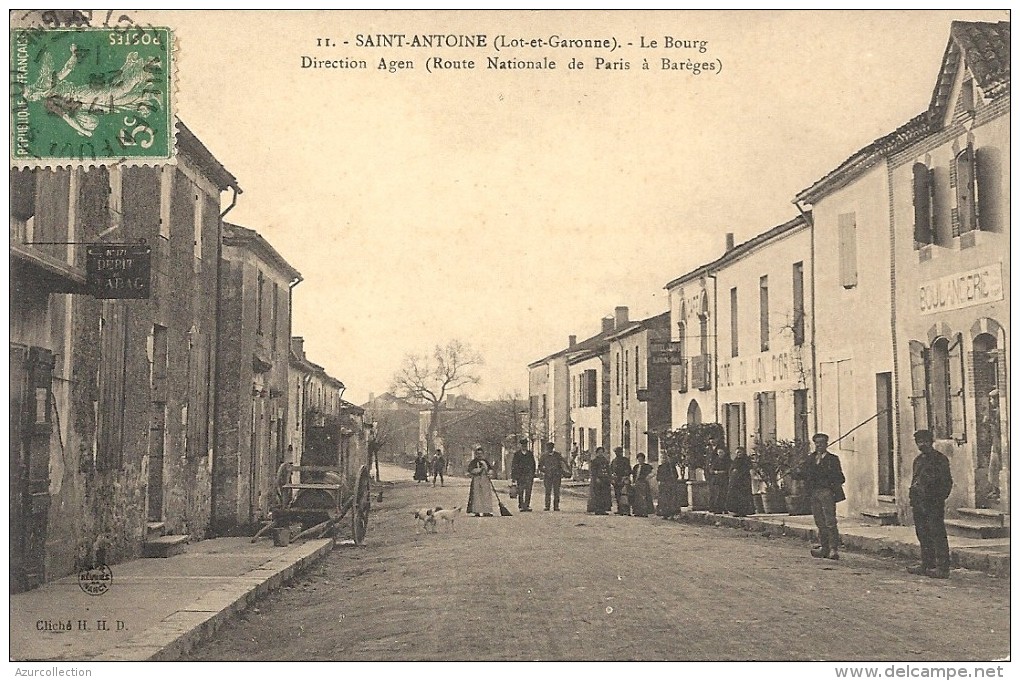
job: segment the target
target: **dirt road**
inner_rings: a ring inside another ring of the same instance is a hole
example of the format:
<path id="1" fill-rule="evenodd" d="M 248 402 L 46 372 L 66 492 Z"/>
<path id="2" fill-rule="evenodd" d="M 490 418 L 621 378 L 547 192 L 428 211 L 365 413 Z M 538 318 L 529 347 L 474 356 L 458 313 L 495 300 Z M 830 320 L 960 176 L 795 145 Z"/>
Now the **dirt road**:
<path id="1" fill-rule="evenodd" d="M 412 509 L 428 506 L 452 507 L 466 503 L 467 481 L 449 478 L 444 488 L 413 484 L 409 471 L 384 467 L 384 500 L 375 505 L 365 546 L 340 548 L 296 582 L 245 613 L 191 656 L 201 660 L 983 660 L 1009 655 L 1009 582 L 959 569 L 946 581 L 907 575 L 902 561 L 846 552 L 839 563 L 809 558 L 804 542 L 781 538 L 772 539 L 731 529 L 684 525 L 660 519 L 585 515 L 583 500 L 565 495 L 560 513 L 541 511 L 541 483 L 536 483 L 535 513 L 523 514 L 502 494 L 515 516 L 487 518 L 461 517 L 453 532 L 441 526 L 435 535 L 425 535 L 412 519 Z"/>

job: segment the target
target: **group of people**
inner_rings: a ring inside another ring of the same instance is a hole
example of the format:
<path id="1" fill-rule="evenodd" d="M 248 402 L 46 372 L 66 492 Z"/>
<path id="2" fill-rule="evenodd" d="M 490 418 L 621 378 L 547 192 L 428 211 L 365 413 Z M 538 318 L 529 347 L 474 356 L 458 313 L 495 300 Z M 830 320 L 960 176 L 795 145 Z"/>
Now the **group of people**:
<path id="1" fill-rule="evenodd" d="M 428 482 L 431 473 L 432 486 L 436 486 L 437 477 L 441 487 L 445 485 L 444 475 L 447 465 L 441 449 L 437 449 L 432 457 L 431 461 L 427 460 L 421 451 L 417 452 L 415 460 L 415 467 L 413 479 L 419 484 L 422 482 Z"/>
<path id="2" fill-rule="evenodd" d="M 666 456 L 655 474 L 659 490 L 658 510 L 654 505 L 650 479 L 653 468 L 640 452 L 633 467 L 621 446 L 614 448 L 614 460 L 608 461 L 604 447 L 598 447 L 591 462 L 587 512 L 599 515 L 611 514 L 614 500 L 617 514 L 646 517 L 654 513 L 667 518 L 678 513 L 682 504 L 676 461 Z M 914 437 L 919 453 L 914 462 L 909 498 L 921 551 L 921 562 L 908 568 L 909 573 L 943 579 L 949 577 L 950 559 L 945 523 L 945 504 L 953 485 L 948 458 L 935 449 L 933 434 L 928 430 L 918 430 Z M 818 544 L 809 552 L 816 558 L 838 560 L 840 544 L 836 505 L 847 498 L 842 487 L 846 482 L 838 456 L 828 451 L 829 436 L 818 432 L 812 438 L 813 452 L 791 472 L 792 477 L 803 481 L 817 529 Z M 754 512 L 751 488 L 751 463 L 743 447 L 736 447 L 732 459 L 723 447 L 714 446 L 708 465 L 711 510 L 745 516 Z M 537 465 L 526 440 L 522 439 L 512 459 L 511 478 L 517 489 L 518 511 L 530 512 L 535 473 L 542 477 L 545 490 L 545 510 L 560 511 L 560 480 L 571 475 L 570 465 L 549 441 Z M 477 446 L 467 471 L 471 479 L 467 512 L 476 516 L 492 516 L 494 488 L 491 480 L 492 466 L 484 457 L 483 447 Z M 441 480 L 445 461 L 438 449 L 432 463 L 434 485 L 437 472 Z M 420 482 L 427 478 L 424 457 L 418 454 L 414 478 Z"/>

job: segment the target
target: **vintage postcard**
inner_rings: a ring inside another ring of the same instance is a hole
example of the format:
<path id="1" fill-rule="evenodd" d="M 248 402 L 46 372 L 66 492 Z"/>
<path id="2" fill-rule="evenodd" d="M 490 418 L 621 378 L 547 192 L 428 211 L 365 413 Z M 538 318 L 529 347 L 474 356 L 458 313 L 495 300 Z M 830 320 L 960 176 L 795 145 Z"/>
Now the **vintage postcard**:
<path id="1" fill-rule="evenodd" d="M 1011 17 L 1008 11 L 325 11 L 12 10 L 9 16 L 10 282 L 10 671 L 17 676 L 89 676 L 138 669 L 110 661 L 699 662 L 688 671 L 892 678 L 1002 678 L 1010 668 L 1010 150 Z"/>

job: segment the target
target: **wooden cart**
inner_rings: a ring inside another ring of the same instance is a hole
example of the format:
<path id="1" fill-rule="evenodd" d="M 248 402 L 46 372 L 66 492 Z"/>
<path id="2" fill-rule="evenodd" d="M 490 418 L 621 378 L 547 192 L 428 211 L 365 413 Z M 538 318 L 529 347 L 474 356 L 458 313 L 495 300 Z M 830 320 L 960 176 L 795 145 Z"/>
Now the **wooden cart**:
<path id="1" fill-rule="evenodd" d="M 289 504 L 273 510 L 272 523 L 274 530 L 300 525 L 302 529 L 293 539 L 325 536 L 330 532 L 339 539 L 341 533 L 341 522 L 350 512 L 350 535 L 356 544 L 361 545 L 367 532 L 369 514 L 371 509 L 370 474 L 367 465 L 362 465 L 359 470 L 352 487 L 348 485 L 339 466 L 294 466 L 291 470 L 300 473 L 303 479 L 310 478 L 317 481 L 284 484 L 281 488 L 288 492 Z"/>

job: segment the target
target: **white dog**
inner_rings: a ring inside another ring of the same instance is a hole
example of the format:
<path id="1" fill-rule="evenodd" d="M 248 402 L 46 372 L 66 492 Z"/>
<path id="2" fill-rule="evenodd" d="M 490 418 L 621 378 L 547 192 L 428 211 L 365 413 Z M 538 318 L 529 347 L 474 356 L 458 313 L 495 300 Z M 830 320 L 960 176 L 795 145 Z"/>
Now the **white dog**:
<path id="1" fill-rule="evenodd" d="M 424 508 L 416 510 L 413 515 L 415 519 L 421 521 L 426 533 L 435 533 L 437 524 L 436 514 L 444 511 L 440 506 L 433 508 Z"/>
<path id="2" fill-rule="evenodd" d="M 463 508 L 459 506 L 452 509 L 446 510 L 440 509 L 436 509 L 432 517 L 449 524 L 451 531 L 455 531 L 454 523 L 456 519 L 462 512 Z"/>

